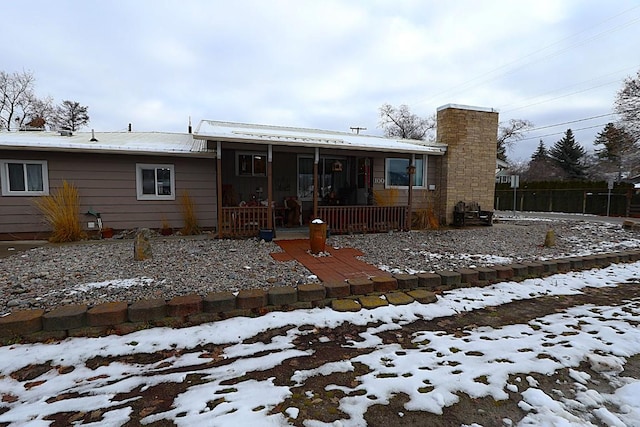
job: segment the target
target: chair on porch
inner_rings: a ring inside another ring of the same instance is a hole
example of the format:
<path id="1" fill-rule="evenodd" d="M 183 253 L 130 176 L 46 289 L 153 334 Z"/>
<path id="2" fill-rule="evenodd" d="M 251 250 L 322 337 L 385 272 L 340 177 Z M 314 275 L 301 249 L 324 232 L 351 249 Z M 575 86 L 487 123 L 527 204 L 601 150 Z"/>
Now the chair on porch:
<path id="1" fill-rule="evenodd" d="M 302 210 L 301 204 L 296 196 L 290 196 L 285 201 L 285 206 L 287 209 L 287 225 L 291 227 L 295 225 L 300 226 L 303 224 L 302 219 Z"/>

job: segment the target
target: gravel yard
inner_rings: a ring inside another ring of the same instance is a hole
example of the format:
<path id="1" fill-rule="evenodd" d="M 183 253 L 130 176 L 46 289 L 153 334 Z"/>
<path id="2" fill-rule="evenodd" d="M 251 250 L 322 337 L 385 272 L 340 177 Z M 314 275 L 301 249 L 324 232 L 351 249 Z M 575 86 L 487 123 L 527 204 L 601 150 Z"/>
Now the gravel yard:
<path id="1" fill-rule="evenodd" d="M 204 236 L 159 238 L 152 239 L 153 260 L 133 261 L 133 240 L 116 240 L 45 246 L 15 253 L 0 260 L 0 316 L 17 309 L 36 308 L 50 308 L 56 304 L 85 303 L 90 305 L 108 301 L 133 301 L 145 298 L 165 298 L 194 293 L 204 295 L 213 291 L 237 291 L 242 289 L 311 283 L 317 280 L 310 271 L 295 261 L 277 262 L 269 254 L 282 251 L 277 244 L 256 239 L 240 240 L 219 240 Z M 640 234 L 624 230 L 619 225 L 582 221 L 548 221 L 514 220 L 500 222 L 491 227 L 337 236 L 329 237 L 327 244 L 335 248 L 350 247 L 361 250 L 365 254 L 361 259 L 386 271 L 410 273 L 502 264 L 622 250 L 640 247 Z M 548 229 L 553 229 L 556 235 L 556 246 L 551 248 L 542 247 Z"/>

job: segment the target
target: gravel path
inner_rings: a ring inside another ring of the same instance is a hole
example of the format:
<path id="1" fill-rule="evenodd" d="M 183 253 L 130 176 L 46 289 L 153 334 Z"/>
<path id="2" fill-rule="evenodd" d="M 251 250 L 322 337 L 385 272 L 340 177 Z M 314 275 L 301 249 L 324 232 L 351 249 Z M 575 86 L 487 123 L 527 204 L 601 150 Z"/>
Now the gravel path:
<path id="1" fill-rule="evenodd" d="M 83 303 L 91 305 L 107 301 L 133 301 L 145 298 L 169 298 L 192 293 L 203 295 L 213 291 L 237 291 L 241 289 L 310 283 L 317 280 L 310 271 L 296 262 L 277 262 L 269 254 L 282 251 L 276 243 L 253 240 L 217 240 L 203 235 L 195 238 L 159 237 L 152 240 L 153 260 L 133 261 L 133 240 L 121 240 L 45 246 L 16 253 L 0 260 L 0 316 L 18 309 L 35 308 L 50 308 L 58 304 Z M 352 247 L 364 252 L 363 260 L 387 271 L 409 273 L 491 265 L 621 250 L 640 247 L 640 233 L 624 230 L 618 225 L 581 221 L 542 221 L 519 220 L 502 222 L 490 227 L 329 237 L 327 244 L 337 248 Z M 556 235 L 556 246 L 548 249 L 542 246 L 546 232 L 552 228 Z"/>

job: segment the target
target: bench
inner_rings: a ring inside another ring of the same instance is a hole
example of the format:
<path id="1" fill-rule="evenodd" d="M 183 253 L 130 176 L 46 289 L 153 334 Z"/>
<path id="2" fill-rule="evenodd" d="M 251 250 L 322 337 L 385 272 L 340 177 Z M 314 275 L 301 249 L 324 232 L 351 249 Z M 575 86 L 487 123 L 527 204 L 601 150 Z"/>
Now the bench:
<path id="1" fill-rule="evenodd" d="M 476 202 L 466 203 L 462 201 L 455 204 L 453 222 L 454 226 L 461 227 L 467 225 L 483 225 L 490 226 L 492 225 L 493 211 L 485 211 L 481 210 L 480 205 Z"/>

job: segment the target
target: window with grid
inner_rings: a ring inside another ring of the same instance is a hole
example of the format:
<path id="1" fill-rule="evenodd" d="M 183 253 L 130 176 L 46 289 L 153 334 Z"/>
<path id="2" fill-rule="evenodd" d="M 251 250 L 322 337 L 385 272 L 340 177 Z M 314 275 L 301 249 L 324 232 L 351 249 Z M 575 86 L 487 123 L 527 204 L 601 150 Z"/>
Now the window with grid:
<path id="1" fill-rule="evenodd" d="M 175 200 L 175 186 L 174 169 L 173 165 L 167 164 L 162 165 L 146 164 L 136 164 L 136 176 L 137 200 Z"/>
<path id="2" fill-rule="evenodd" d="M 0 160 L 0 168 L 2 191 L 2 196 L 29 196 L 46 195 L 49 193 L 47 161 Z"/>

